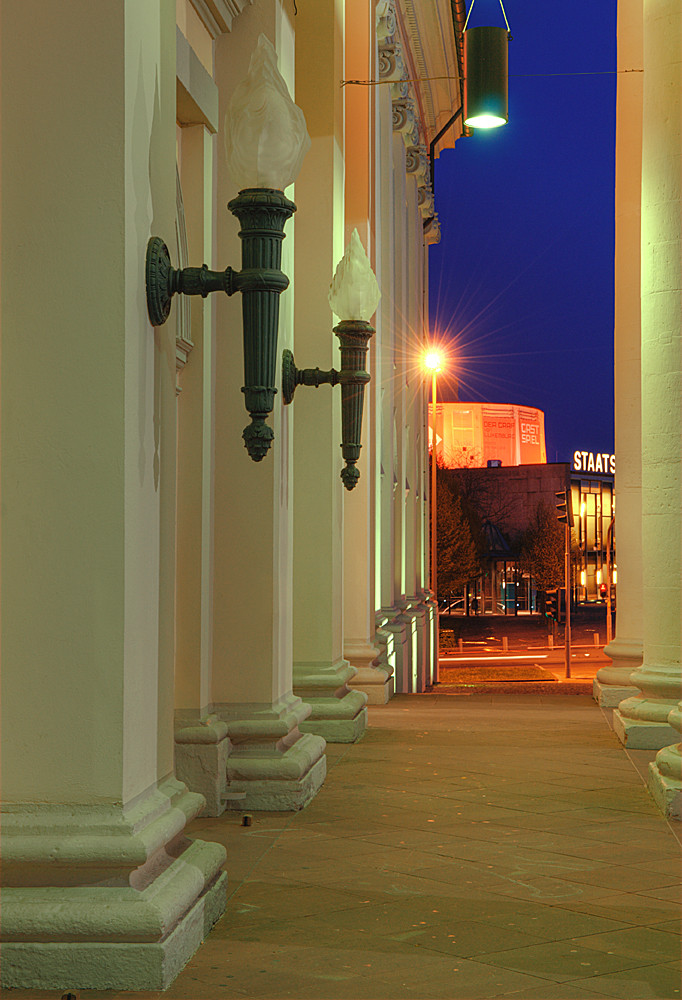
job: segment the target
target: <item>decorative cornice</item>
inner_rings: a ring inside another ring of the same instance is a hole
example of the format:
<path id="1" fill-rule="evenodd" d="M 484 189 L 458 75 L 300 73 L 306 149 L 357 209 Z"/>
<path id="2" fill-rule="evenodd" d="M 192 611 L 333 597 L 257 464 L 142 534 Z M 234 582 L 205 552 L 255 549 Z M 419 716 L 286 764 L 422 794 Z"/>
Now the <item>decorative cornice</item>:
<path id="1" fill-rule="evenodd" d="M 419 32 L 414 0 L 403 0 L 403 6 L 404 18 L 411 37 L 411 46 L 418 75 L 425 79 L 428 75 L 427 64 Z M 433 104 L 430 91 L 426 90 L 423 95 L 425 103 L 424 111 L 428 119 L 435 120 Z"/>
<path id="2" fill-rule="evenodd" d="M 430 185 L 424 124 L 420 119 L 420 110 L 417 100 L 414 84 L 407 79 L 408 73 L 407 63 L 403 55 L 403 45 L 394 0 L 380 0 L 376 8 L 377 18 L 378 62 L 380 80 L 391 82 L 392 112 L 393 130 L 401 135 L 406 151 L 406 172 L 416 178 L 418 189 L 418 202 L 422 219 L 432 216 L 433 196 Z"/>

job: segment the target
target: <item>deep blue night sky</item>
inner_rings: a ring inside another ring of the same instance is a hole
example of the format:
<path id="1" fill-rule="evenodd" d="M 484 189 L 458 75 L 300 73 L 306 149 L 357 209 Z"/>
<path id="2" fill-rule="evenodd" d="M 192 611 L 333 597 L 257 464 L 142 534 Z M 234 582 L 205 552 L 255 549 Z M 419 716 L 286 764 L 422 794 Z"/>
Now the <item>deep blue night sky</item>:
<path id="1" fill-rule="evenodd" d="M 430 322 L 434 338 L 445 336 L 451 347 L 450 366 L 460 381 L 459 399 L 526 404 L 544 410 L 548 461 L 569 461 L 574 450 L 613 452 L 613 283 L 616 0 L 507 0 L 505 7 L 513 37 L 509 47 L 509 125 L 460 140 L 436 160 L 435 193 L 442 234 L 440 244 L 430 249 Z M 468 26 L 504 24 L 498 0 L 477 0 Z M 447 379 L 440 376 L 440 398 L 448 399 Z"/>

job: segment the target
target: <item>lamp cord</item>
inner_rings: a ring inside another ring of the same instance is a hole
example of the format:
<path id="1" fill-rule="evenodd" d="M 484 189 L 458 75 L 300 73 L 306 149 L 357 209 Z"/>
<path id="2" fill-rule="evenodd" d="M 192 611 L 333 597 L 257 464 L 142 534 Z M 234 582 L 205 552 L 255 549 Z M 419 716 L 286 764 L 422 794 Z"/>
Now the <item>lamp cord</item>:
<path id="1" fill-rule="evenodd" d="M 511 36 L 510 28 L 502 0 L 499 0 L 506 26 L 508 34 Z M 463 30 L 465 31 L 467 28 L 468 21 L 475 4 L 476 0 L 472 0 L 470 8 L 466 18 Z"/>

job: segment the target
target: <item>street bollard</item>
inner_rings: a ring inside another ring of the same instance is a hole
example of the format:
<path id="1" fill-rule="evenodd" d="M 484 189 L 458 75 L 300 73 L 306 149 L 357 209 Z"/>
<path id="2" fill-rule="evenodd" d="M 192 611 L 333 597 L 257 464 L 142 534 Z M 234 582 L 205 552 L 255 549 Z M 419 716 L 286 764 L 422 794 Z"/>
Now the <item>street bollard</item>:
<path id="1" fill-rule="evenodd" d="M 554 638 L 553 634 L 548 634 L 548 648 L 553 650 L 554 646 Z"/>
<path id="2" fill-rule="evenodd" d="M 600 639 L 599 634 L 600 633 L 596 632 L 593 634 L 593 638 L 594 646 L 599 646 L 600 644 Z"/>
<path id="3" fill-rule="evenodd" d="M 508 652 L 508 637 L 504 636 L 502 639 L 502 648 L 504 652 Z"/>
<path id="4" fill-rule="evenodd" d="M 458 640 L 458 649 L 459 653 L 463 653 L 463 639 L 460 637 Z"/>

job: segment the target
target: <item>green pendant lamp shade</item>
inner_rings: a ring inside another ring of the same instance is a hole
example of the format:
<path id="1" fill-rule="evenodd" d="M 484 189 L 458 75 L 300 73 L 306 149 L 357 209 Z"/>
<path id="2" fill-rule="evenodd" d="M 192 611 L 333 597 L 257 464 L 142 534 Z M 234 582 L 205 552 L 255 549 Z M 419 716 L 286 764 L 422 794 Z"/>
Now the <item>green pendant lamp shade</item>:
<path id="1" fill-rule="evenodd" d="M 475 128 L 494 128 L 508 123 L 508 30 L 503 27 L 481 26 L 464 31 L 465 71 L 466 82 L 465 93 L 465 125 Z"/>

